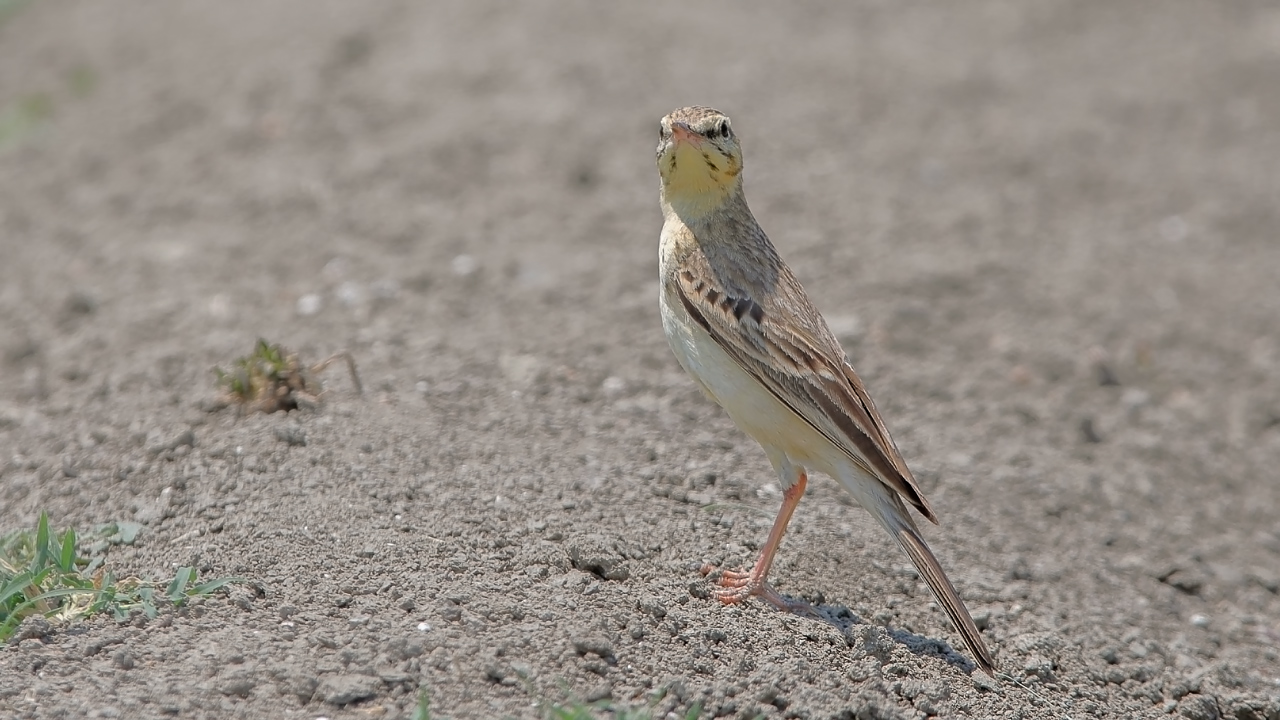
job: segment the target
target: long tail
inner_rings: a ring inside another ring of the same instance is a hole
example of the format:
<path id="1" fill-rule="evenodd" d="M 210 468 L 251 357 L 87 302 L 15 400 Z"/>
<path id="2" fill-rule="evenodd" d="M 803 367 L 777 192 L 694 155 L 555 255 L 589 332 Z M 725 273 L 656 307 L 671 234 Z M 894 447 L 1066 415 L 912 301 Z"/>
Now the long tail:
<path id="1" fill-rule="evenodd" d="M 973 619 L 955 587 L 943 572 L 938 560 L 915 528 L 900 527 L 895 534 L 895 538 L 929 587 L 947 615 L 960 633 L 960 637 L 984 673 L 991 676 L 996 670 L 996 660 L 991 654 L 978 631 L 978 625 L 973 624 Z"/>
<path id="2" fill-rule="evenodd" d="M 996 668 L 995 661 L 985 644 L 968 610 L 944 572 L 940 564 L 916 528 L 912 527 L 909 520 L 905 522 L 894 518 L 897 522 L 892 521 L 885 523 L 908 556 L 960 634 L 965 644 L 979 666 L 987 675 L 992 676 Z"/>

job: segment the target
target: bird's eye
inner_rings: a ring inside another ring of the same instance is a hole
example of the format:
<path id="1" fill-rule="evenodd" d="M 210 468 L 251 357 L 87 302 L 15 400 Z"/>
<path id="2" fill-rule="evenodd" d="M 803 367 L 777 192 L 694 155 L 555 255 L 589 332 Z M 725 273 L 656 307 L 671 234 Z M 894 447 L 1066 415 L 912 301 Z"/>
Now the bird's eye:
<path id="1" fill-rule="evenodd" d="M 725 120 L 720 123 L 719 128 L 720 133 L 723 137 L 728 138 L 731 134 L 729 124 L 727 120 Z"/>

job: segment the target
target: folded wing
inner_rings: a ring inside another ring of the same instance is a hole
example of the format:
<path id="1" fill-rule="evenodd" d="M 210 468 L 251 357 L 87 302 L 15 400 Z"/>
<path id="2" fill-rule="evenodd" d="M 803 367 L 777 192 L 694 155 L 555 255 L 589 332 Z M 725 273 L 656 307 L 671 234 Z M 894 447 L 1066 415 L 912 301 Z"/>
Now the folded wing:
<path id="1" fill-rule="evenodd" d="M 742 369 L 759 381 L 778 400 L 844 452 L 861 469 L 885 483 L 929 520 L 937 524 L 937 518 L 885 428 L 882 418 L 837 343 L 827 334 L 808 332 L 793 311 L 781 303 L 766 309 L 748 297 L 734 296 L 707 274 L 686 267 L 676 274 L 677 292 L 686 311 Z M 819 318 L 816 310 L 809 315 Z"/>

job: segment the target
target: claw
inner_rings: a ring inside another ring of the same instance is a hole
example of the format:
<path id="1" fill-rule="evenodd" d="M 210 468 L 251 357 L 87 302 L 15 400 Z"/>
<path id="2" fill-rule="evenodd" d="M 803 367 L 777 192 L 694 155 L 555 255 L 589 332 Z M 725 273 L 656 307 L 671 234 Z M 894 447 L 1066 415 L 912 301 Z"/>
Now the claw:
<path id="1" fill-rule="evenodd" d="M 711 595 L 723 604 L 728 605 L 738 604 L 754 596 L 760 597 L 779 609 L 787 612 L 805 614 L 813 612 L 812 606 L 803 600 L 789 600 L 763 579 L 759 561 L 750 571 L 732 570 L 722 570 L 718 579 L 713 580 L 718 587 L 712 590 Z M 704 575 L 716 572 L 716 567 L 706 564 L 702 569 Z"/>
<path id="2" fill-rule="evenodd" d="M 716 583 L 719 587 L 712 591 L 712 595 L 721 602 L 727 605 L 741 602 L 754 595 L 763 594 L 762 589 L 767 586 L 762 578 L 756 577 L 754 572 L 747 572 L 731 570 L 724 570 Z"/>
<path id="3" fill-rule="evenodd" d="M 728 605 L 740 603 L 753 596 L 758 596 L 780 610 L 787 612 L 801 614 L 813 614 L 814 610 L 811 604 L 802 600 L 791 600 L 785 597 L 764 580 L 751 578 L 751 573 L 733 572 L 736 578 L 728 580 L 723 578 L 717 583 L 720 587 L 713 590 L 712 595 L 723 604 Z"/>

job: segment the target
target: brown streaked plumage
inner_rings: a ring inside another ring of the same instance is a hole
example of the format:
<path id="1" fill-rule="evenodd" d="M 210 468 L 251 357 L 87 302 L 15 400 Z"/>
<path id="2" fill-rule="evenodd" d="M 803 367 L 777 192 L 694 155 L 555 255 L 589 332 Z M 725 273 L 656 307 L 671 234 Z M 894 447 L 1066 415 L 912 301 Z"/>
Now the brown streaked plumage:
<path id="1" fill-rule="evenodd" d="M 663 117 L 657 154 L 664 219 L 660 247 L 661 303 L 664 331 L 680 362 L 707 395 L 721 405 L 740 428 L 762 444 L 784 487 L 784 503 L 757 562 L 749 572 L 725 571 L 715 594 L 723 603 L 735 603 L 757 594 L 785 609 L 797 607 L 767 585 L 767 574 L 789 519 L 800 499 L 811 469 L 832 476 L 887 529 L 913 562 L 984 672 L 992 674 L 995 663 L 968 611 L 920 533 L 906 506 L 910 505 L 935 524 L 938 520 L 889 434 L 881 416 L 830 330 L 752 215 L 741 189 L 742 154 L 737 137 L 724 114 L 706 107 L 686 107 Z"/>

